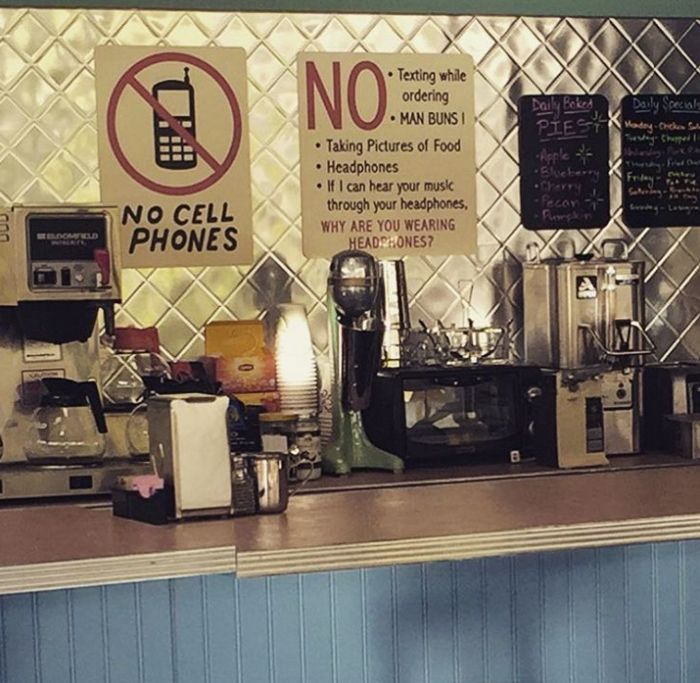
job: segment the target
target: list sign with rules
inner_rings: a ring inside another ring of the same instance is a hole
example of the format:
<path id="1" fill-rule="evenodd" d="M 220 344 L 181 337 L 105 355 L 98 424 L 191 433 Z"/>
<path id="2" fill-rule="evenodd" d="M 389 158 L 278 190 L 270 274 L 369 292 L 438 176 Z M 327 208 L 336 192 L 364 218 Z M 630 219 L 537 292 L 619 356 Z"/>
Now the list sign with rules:
<path id="1" fill-rule="evenodd" d="M 343 249 L 362 249 L 384 258 L 426 254 L 439 255 L 474 253 L 476 243 L 475 168 L 474 143 L 474 63 L 469 55 L 366 54 L 302 53 L 298 58 L 303 245 L 306 257 L 329 257 Z"/>

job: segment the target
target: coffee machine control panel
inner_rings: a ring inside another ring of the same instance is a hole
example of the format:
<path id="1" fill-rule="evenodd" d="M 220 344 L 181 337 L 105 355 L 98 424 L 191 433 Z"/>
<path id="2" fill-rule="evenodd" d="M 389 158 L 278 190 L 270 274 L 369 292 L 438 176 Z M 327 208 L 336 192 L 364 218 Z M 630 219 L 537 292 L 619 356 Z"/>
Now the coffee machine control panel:
<path id="1" fill-rule="evenodd" d="M 109 286 L 111 277 L 109 251 L 108 218 L 107 214 L 92 213 L 84 215 L 37 214 L 26 216 L 26 239 L 28 262 L 28 286 L 31 291 L 46 290 L 98 290 Z"/>

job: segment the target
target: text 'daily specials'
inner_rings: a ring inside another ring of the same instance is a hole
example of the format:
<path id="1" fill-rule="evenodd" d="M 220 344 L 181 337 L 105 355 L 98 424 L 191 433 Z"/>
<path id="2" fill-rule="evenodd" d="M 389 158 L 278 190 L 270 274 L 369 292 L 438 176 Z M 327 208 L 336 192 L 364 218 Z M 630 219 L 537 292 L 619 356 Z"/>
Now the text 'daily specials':
<path id="1" fill-rule="evenodd" d="M 623 220 L 630 227 L 639 228 L 643 227 L 700 226 L 700 95 L 631 95 L 622 99 L 622 192 Z"/>

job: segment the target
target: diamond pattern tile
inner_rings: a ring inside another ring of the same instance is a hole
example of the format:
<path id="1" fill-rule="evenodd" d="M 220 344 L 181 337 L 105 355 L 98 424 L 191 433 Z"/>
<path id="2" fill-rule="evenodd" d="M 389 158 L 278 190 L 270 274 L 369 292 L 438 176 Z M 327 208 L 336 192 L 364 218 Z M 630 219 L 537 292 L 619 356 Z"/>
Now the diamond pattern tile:
<path id="1" fill-rule="evenodd" d="M 135 14 L 131 14 L 125 23 L 120 26 L 114 37 L 119 44 L 130 45 L 155 45 L 158 41 L 158 35 L 154 33 L 144 19 Z"/>
<path id="2" fill-rule="evenodd" d="M 696 73 L 697 68 L 685 55 L 678 51 L 671 51 L 667 57 L 661 64 L 658 69 L 661 75 L 678 91 L 684 88 Z"/>
<path id="3" fill-rule="evenodd" d="M 24 186 L 21 192 L 14 193 L 21 196 L 23 202 L 29 204 L 35 204 L 59 202 L 67 200 L 72 202 L 72 196 L 74 192 L 66 198 L 57 193 L 54 188 L 49 185 L 43 179 L 36 179 Z"/>
<path id="4" fill-rule="evenodd" d="M 216 35 L 216 44 L 223 47 L 243 47 L 248 53 L 260 42 L 260 38 L 256 35 L 241 17 L 231 17 L 225 24 L 224 28 Z"/>
<path id="5" fill-rule="evenodd" d="M 200 284 L 196 282 L 178 302 L 177 309 L 188 322 L 190 322 L 195 329 L 200 329 L 212 316 L 219 307 L 219 305 L 211 293 Z"/>
<path id="6" fill-rule="evenodd" d="M 60 196 L 67 196 L 71 194 L 84 176 L 84 172 L 80 168 L 73 160 L 67 151 L 60 153 L 48 162 L 42 169 L 42 177 L 56 192 Z"/>
<path id="7" fill-rule="evenodd" d="M 226 306 L 234 318 L 243 320 L 248 319 L 256 319 L 260 317 L 261 313 L 259 292 L 249 281 L 244 281 L 240 287 L 235 290 L 226 302 Z"/>
<path id="8" fill-rule="evenodd" d="M 79 61 L 63 43 L 58 41 L 53 43 L 49 49 L 44 53 L 37 63 L 43 74 L 49 77 L 52 84 L 59 88 L 65 85 L 76 73 L 80 65 Z"/>
<path id="9" fill-rule="evenodd" d="M 29 120 L 23 112 L 9 97 L 5 97 L 0 102 L 0 142 L 9 147 L 17 135 Z"/>
<path id="10" fill-rule="evenodd" d="M 199 354 L 203 351 L 202 325 L 211 319 L 259 318 L 267 307 L 290 299 L 306 305 L 317 350 L 324 351 L 327 344 L 325 297 L 327 260 L 307 260 L 300 251 L 296 57 L 299 50 L 470 53 L 476 62 L 478 252 L 474 255 L 407 259 L 408 288 L 414 319 L 462 323 L 467 286 L 474 285 L 471 315 L 481 323 L 504 324 L 513 317 L 512 338 L 516 355 L 520 352 L 522 315 L 519 261 L 529 241 L 539 241 L 545 255 L 556 250 L 563 233 L 549 230 L 536 234 L 522 229 L 518 213 L 516 100 L 523 94 L 588 90 L 606 95 L 611 103 L 612 220 L 607 229 L 570 232 L 579 250 L 590 251 L 608 237 L 621 237 L 630 243 L 632 256 L 647 261 L 648 328 L 659 347 L 661 358 L 680 359 L 700 354 L 700 229 L 630 230 L 620 222 L 618 100 L 629 92 L 663 90 L 695 92 L 700 88 L 700 21 L 692 19 L 658 20 L 448 16 L 301 14 L 102 10 L 0 10 L 0 86 L 0 198 L 4 201 L 94 201 L 99 198 L 92 57 L 95 45 L 108 41 L 116 44 L 241 46 L 249 53 L 248 65 L 256 262 L 251 267 L 192 269 L 131 270 L 124 273 L 124 304 L 119 313 L 119 324 L 159 325 L 166 355 Z"/>
<path id="11" fill-rule="evenodd" d="M 95 114 L 96 104 L 96 98 L 94 86 L 94 75 L 87 68 L 83 68 L 71 81 L 64 90 L 67 97 L 70 101 L 80 112 L 84 116 L 92 118 Z"/>
<path id="12" fill-rule="evenodd" d="M 170 304 L 167 299 L 151 286 L 144 284 L 136 290 L 134 294 L 125 300 L 125 306 L 138 325 L 146 327 L 158 324 L 162 317 L 170 308 Z"/>
<path id="13" fill-rule="evenodd" d="M 511 29 L 502 41 L 506 49 L 509 53 L 517 62 L 521 64 L 525 63 L 542 44 L 539 36 L 531 30 L 526 22 L 522 21 L 516 21 Z"/>
<path id="14" fill-rule="evenodd" d="M 584 46 L 585 42 L 566 20 L 557 27 L 549 38 L 548 43 L 551 49 L 568 65 Z"/>
<path id="15" fill-rule="evenodd" d="M 56 145 L 52 142 L 40 128 L 33 126 L 19 139 L 15 146 L 15 153 L 21 158 L 25 159 L 28 164 L 31 164 L 31 170 L 38 171 L 52 152 L 56 149 Z"/>
<path id="16" fill-rule="evenodd" d="M 97 134 L 95 129 L 89 124 L 85 124 L 71 139 L 67 144 L 65 149 L 70 152 L 75 161 L 80 165 L 89 173 L 96 173 L 98 165 L 97 160 L 93 152 L 97 144 Z"/>
<path id="17" fill-rule="evenodd" d="M 154 287 L 167 302 L 176 303 L 193 282 L 194 277 L 189 269 L 183 268 L 161 268 L 159 269 L 154 269 L 147 279 L 150 285 Z"/>
<path id="18" fill-rule="evenodd" d="M 18 104 L 31 116 L 38 116 L 47 102 L 56 93 L 53 87 L 47 82 L 46 78 L 40 76 L 34 71 L 30 71 L 24 74 L 17 83 L 13 86 L 11 91 L 14 101 Z"/>
<path id="19" fill-rule="evenodd" d="M 182 353 L 188 346 L 192 344 L 193 339 L 198 333 L 197 329 L 192 326 L 179 311 L 173 308 L 168 311 L 158 322 L 159 334 L 161 345 L 166 354 L 172 357 L 180 357 Z"/>
<path id="20" fill-rule="evenodd" d="M 75 17 L 75 13 L 71 10 L 64 9 L 53 11 L 49 13 L 39 12 L 33 13 L 50 33 L 53 36 L 59 37 L 69 24 Z"/>
<path id="21" fill-rule="evenodd" d="M 249 115 L 249 119 L 251 128 L 261 144 L 264 145 L 270 142 L 285 122 L 285 117 L 283 113 L 278 110 L 273 102 L 268 98 L 263 98 L 250 108 Z"/>
<path id="22" fill-rule="evenodd" d="M 454 42 L 455 46 L 459 51 L 471 54 L 477 64 L 479 64 L 494 45 L 496 41 L 477 19 L 466 20 L 464 28 L 458 34 Z"/>
<path id="23" fill-rule="evenodd" d="M 25 62 L 21 55 L 6 43 L 0 46 L 0 86 L 8 87 L 22 71 L 26 67 Z"/>
<path id="24" fill-rule="evenodd" d="M 264 90 L 268 88 L 279 76 L 283 65 L 273 51 L 264 44 L 260 44 L 248 57 L 248 76 L 252 83 Z"/>
<path id="25" fill-rule="evenodd" d="M 376 52 L 400 52 L 404 45 L 404 41 L 399 30 L 394 27 L 389 19 L 380 19 L 375 25 L 367 34 L 362 41 L 363 46 L 367 51 Z"/>
<path id="26" fill-rule="evenodd" d="M 289 63 L 294 61 L 298 52 L 303 51 L 308 42 L 308 38 L 304 34 L 291 18 L 285 16 L 267 37 L 266 42 L 284 62 Z"/>
<path id="27" fill-rule="evenodd" d="M 551 89 L 554 82 L 563 73 L 564 69 L 559 59 L 553 51 L 546 46 L 540 46 L 533 55 L 531 59 L 531 67 L 533 72 L 532 79 L 541 91 L 546 91 Z"/>
<path id="28" fill-rule="evenodd" d="M 20 193 L 21 188 L 29 183 L 33 176 L 29 170 L 19 162 L 12 153 L 8 153 L 0 161 L 0 191 L 6 201 L 13 201 Z"/>
<path id="29" fill-rule="evenodd" d="M 410 38 L 410 43 L 413 50 L 419 53 L 425 52 L 429 53 L 434 52 L 442 52 L 446 51 L 450 44 L 449 36 L 434 22 L 430 20 L 420 20 L 421 25 Z"/>
<path id="30" fill-rule="evenodd" d="M 673 41 L 662 28 L 655 23 L 651 23 L 641 37 L 638 39 L 637 44 L 644 55 L 653 63 L 657 63 L 663 60 L 663 59 L 673 47 Z"/>
<path id="31" fill-rule="evenodd" d="M 99 43 L 102 37 L 100 30 L 87 15 L 81 13 L 66 29 L 62 35 L 63 42 L 72 52 L 77 57 L 82 61 L 88 63 L 92 60 L 95 44 Z"/>
<path id="32" fill-rule="evenodd" d="M 210 38 L 202 28 L 189 16 L 183 16 L 167 34 L 167 39 L 170 44 L 178 46 L 204 46 L 209 43 Z"/>

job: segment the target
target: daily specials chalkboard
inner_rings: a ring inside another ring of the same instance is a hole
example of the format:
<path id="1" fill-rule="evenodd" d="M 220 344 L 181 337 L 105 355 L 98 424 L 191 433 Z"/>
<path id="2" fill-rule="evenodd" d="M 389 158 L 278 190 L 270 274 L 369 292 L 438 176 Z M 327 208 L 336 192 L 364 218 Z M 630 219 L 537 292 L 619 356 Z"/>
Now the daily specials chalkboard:
<path id="1" fill-rule="evenodd" d="M 600 95 L 555 95 L 522 96 L 519 101 L 519 139 L 521 218 L 525 227 L 532 230 L 600 227 L 606 226 L 610 218 L 608 104 L 607 99 Z"/>
<path id="2" fill-rule="evenodd" d="M 631 95 L 622 99 L 622 190 L 623 220 L 629 227 L 700 226 L 700 95 L 667 95 Z"/>

